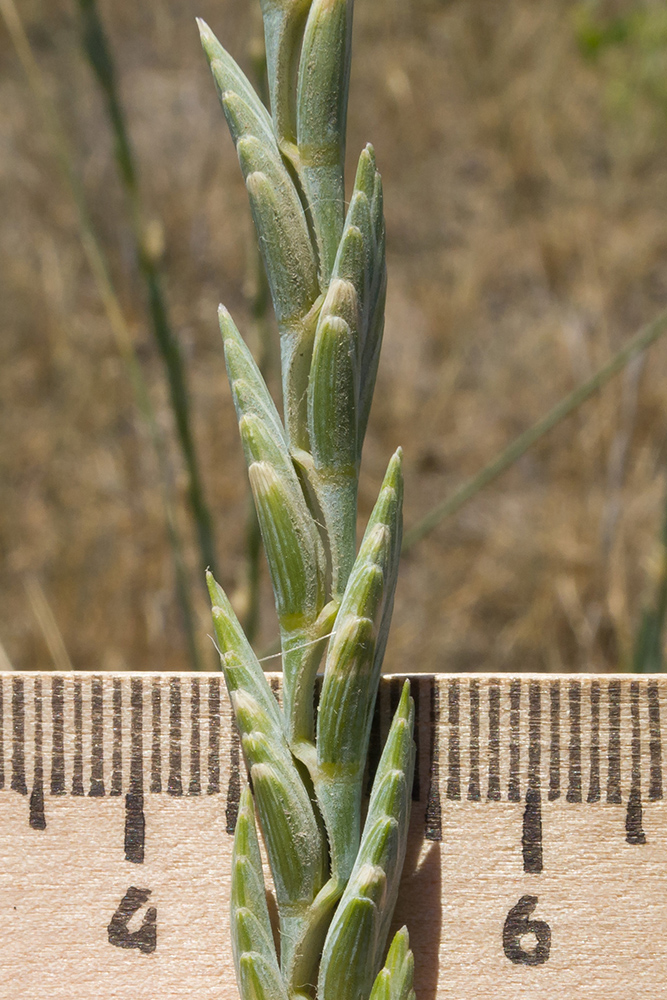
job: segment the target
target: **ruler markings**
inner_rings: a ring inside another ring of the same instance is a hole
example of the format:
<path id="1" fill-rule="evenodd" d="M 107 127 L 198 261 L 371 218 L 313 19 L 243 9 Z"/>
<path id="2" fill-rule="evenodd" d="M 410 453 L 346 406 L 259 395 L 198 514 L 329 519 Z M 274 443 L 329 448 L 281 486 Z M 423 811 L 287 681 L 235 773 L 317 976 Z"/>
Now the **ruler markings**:
<path id="1" fill-rule="evenodd" d="M 230 752 L 230 770 L 226 800 L 226 829 L 228 833 L 233 833 L 235 829 L 239 808 L 241 790 L 240 771 L 240 736 L 236 722 L 232 718 L 231 727 Z"/>
<path id="2" fill-rule="evenodd" d="M 201 794 L 201 758 L 200 735 L 200 678 L 193 678 L 191 682 L 191 718 L 190 741 L 190 778 L 188 788 L 188 795 L 197 796 Z"/>
<path id="3" fill-rule="evenodd" d="M 460 794 L 460 683 L 458 679 L 449 680 L 448 691 L 448 776 L 446 797 L 451 800 L 460 800 Z"/>
<path id="4" fill-rule="evenodd" d="M 565 800 L 569 803 L 580 803 L 582 799 L 582 768 L 581 745 L 581 683 L 575 680 L 569 682 L 568 693 L 569 738 L 568 757 L 568 788 Z"/>
<path id="5" fill-rule="evenodd" d="M 509 767 L 508 801 L 521 802 L 520 755 L 520 715 L 521 681 L 517 679 L 510 682 L 509 692 L 510 708 L 510 726 Z"/>
<path id="6" fill-rule="evenodd" d="M 208 748 L 208 781 L 207 794 L 212 795 L 220 792 L 220 723 L 221 718 L 220 711 L 220 680 L 217 676 L 208 680 L 209 739 Z"/>
<path id="7" fill-rule="evenodd" d="M 144 862 L 145 846 L 145 824 L 143 790 L 143 686 L 141 678 L 132 678 L 130 688 L 130 766 L 129 789 L 125 797 L 125 831 L 124 838 L 125 860 L 135 863 Z"/>
<path id="8" fill-rule="evenodd" d="M 150 791 L 154 794 L 162 793 L 162 692 L 160 680 L 154 679 L 151 685 L 151 731 L 152 735 L 151 750 L 151 774 Z"/>
<path id="9" fill-rule="evenodd" d="M 25 749 L 24 745 L 25 729 L 24 679 L 15 677 L 12 684 L 12 726 L 13 736 L 11 789 L 26 796 L 27 790 L 25 775 Z"/>
<path id="10" fill-rule="evenodd" d="M 649 681 L 647 689 L 647 695 L 649 711 L 650 753 L 650 774 L 649 797 L 650 801 L 662 800 L 663 796 L 662 763 L 661 728 L 660 709 L 658 683 L 654 681 Z"/>
<path id="11" fill-rule="evenodd" d="M 542 788 L 552 802 L 560 794 L 561 750 L 561 691 L 565 692 L 564 730 L 567 749 L 566 799 L 570 804 L 601 802 L 611 805 L 625 804 L 625 834 L 629 844 L 644 844 L 643 803 L 663 798 L 660 688 L 656 680 L 541 680 L 420 677 L 412 680 L 418 753 L 412 799 L 424 802 L 424 833 L 427 840 L 443 839 L 441 795 L 453 801 L 502 801 L 501 772 L 508 774 L 507 801 L 524 801 L 522 851 L 524 872 L 537 873 L 544 869 Z M 37 831 L 46 828 L 45 794 L 101 797 L 125 794 L 125 858 L 137 864 L 145 859 L 144 780 L 152 793 L 162 792 L 163 735 L 169 739 L 167 793 L 177 796 L 219 793 L 225 780 L 227 831 L 234 832 L 243 780 L 241 744 L 230 715 L 223 714 L 221 678 L 114 678 L 92 677 L 7 677 L 11 697 L 3 702 L 0 689 L 0 734 L 11 732 L 11 789 L 27 796 L 30 771 L 29 826 Z M 380 743 L 389 726 L 402 692 L 403 679 L 392 676 L 381 686 L 372 726 Z M 126 774 L 123 764 L 124 700 L 128 717 Z M 223 765 L 221 742 L 224 733 L 230 756 Z M 46 750 L 50 752 L 50 778 L 45 789 Z M 105 739 L 105 710 L 113 729 Z M 105 755 L 111 749 L 111 771 L 106 774 Z M 162 726 L 162 711 L 168 704 L 168 725 Z M 277 694 L 281 686 L 274 676 L 270 685 Z M 502 704 L 508 704 L 507 723 L 503 723 Z M 72 769 L 66 788 L 67 759 Z M 4 769 L 4 757 L 0 751 L 0 775 Z M 148 711 L 144 741 L 144 707 Z M 73 739 L 66 754 L 67 733 Z"/>
<path id="12" fill-rule="evenodd" d="M 53 735 L 52 740 L 51 795 L 66 795 L 65 776 L 64 733 L 64 678 L 56 676 L 52 680 L 52 719 Z"/>
<path id="13" fill-rule="evenodd" d="M 168 794 L 178 797 L 183 795 L 183 790 L 181 770 L 182 764 L 181 737 L 181 721 L 182 715 L 181 692 L 181 681 L 179 677 L 171 677 L 170 682 L 169 713 L 169 774 L 167 788 Z"/>
<path id="14" fill-rule="evenodd" d="M 589 692 L 590 714 L 590 750 L 589 781 L 586 802 L 591 803 L 600 801 L 601 796 L 600 783 L 600 700 L 601 690 L 599 681 L 592 681 Z"/>
<path id="15" fill-rule="evenodd" d="M 113 679 L 113 696 L 112 711 L 113 715 L 112 730 L 113 738 L 112 761 L 112 768 L 110 788 L 110 795 L 116 797 L 122 794 L 123 769 L 122 764 L 122 687 L 120 679 Z"/>
<path id="16" fill-rule="evenodd" d="M 481 800 L 480 779 L 480 697 L 479 680 L 474 679 L 469 682 L 470 735 L 470 769 L 467 796 L 468 800 L 477 802 Z"/>
<path id="17" fill-rule="evenodd" d="M 631 741 L 631 782 L 627 805 L 626 824 L 626 839 L 628 843 L 639 845 L 646 843 L 646 837 L 642 827 L 641 774 L 641 737 L 639 703 L 640 688 L 638 681 L 632 681 L 630 687 L 630 703 L 632 734 Z"/>
<path id="18" fill-rule="evenodd" d="M 34 763 L 33 786 L 30 798 L 29 811 L 29 824 L 32 829 L 39 830 L 46 829 L 44 801 L 43 743 L 42 678 L 35 678 L 34 685 Z"/>
<path id="19" fill-rule="evenodd" d="M 549 770 L 549 787 L 548 798 L 550 802 L 558 799 L 561 793 L 560 784 L 561 749 L 560 732 L 560 696 L 561 690 L 559 681 L 552 681 L 550 685 L 550 747 Z"/>
<path id="20" fill-rule="evenodd" d="M 496 682 L 492 682 L 489 687 L 489 708 L 488 765 L 489 769 L 487 799 L 491 801 L 501 801 L 500 774 L 500 706 L 501 698 L 500 685 Z"/>
<path id="21" fill-rule="evenodd" d="M 101 797 L 105 796 L 104 775 L 104 742 L 103 738 L 104 726 L 104 705 L 103 678 L 99 676 L 92 677 L 91 689 L 91 782 L 88 794 L 91 797 Z"/>
<path id="22" fill-rule="evenodd" d="M 79 678 L 74 681 L 73 694 L 74 718 L 74 757 L 72 781 L 72 796 L 84 796 L 83 773 L 83 715 L 82 692 L 82 682 Z"/>
<path id="23" fill-rule="evenodd" d="M 429 745 L 429 778 L 425 818 L 425 839 L 432 841 L 442 841 L 442 827 L 440 785 L 440 690 L 435 678 L 431 677 L 428 682 L 429 686 L 429 699 L 431 734 Z"/>
<path id="24" fill-rule="evenodd" d="M 529 686 L 529 732 L 528 755 L 528 788 L 539 795 L 541 791 L 541 687 L 539 682 L 531 682 Z"/>
<path id="25" fill-rule="evenodd" d="M 609 707 L 608 773 L 607 784 L 607 803 L 612 804 L 618 804 L 622 803 L 621 778 L 621 684 L 620 680 L 610 681 L 607 688 Z"/>
<path id="26" fill-rule="evenodd" d="M 522 842 L 523 866 L 525 872 L 537 874 L 543 870 L 542 823 L 541 808 L 541 688 L 539 682 L 531 682 L 529 686 L 528 775 L 523 822 Z"/>

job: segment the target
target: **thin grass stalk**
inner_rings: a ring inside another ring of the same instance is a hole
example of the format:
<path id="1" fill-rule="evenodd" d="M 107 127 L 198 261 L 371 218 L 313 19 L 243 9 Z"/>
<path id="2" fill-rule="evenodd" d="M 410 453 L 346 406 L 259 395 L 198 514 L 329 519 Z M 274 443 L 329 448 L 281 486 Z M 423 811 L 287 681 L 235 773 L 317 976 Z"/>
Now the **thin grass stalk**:
<path id="1" fill-rule="evenodd" d="M 167 376 L 171 406 L 181 453 L 188 479 L 187 496 L 199 544 L 202 575 L 208 567 L 215 573 L 216 558 L 213 528 L 209 509 L 205 498 L 192 427 L 190 398 L 187 386 L 187 375 L 178 339 L 173 331 L 159 268 L 154 254 L 147 240 L 137 163 L 120 94 L 113 51 L 95 0 L 79 0 L 83 49 L 103 96 L 111 129 L 114 137 L 115 156 L 119 177 L 127 199 L 138 267 L 145 285 L 147 306 L 153 333 Z"/>
<path id="2" fill-rule="evenodd" d="M 52 658 L 54 669 L 59 671 L 72 672 L 74 668 L 68 652 L 54 613 L 39 580 L 34 576 L 29 576 L 24 579 L 24 587 L 36 621 Z"/>
<path id="3" fill-rule="evenodd" d="M 12 663 L 2 642 L 0 640 L 0 672 L 13 672 L 14 668 Z"/>
<path id="4" fill-rule="evenodd" d="M 655 586 L 653 604 L 643 610 L 633 653 L 632 668 L 635 673 L 655 673 L 664 671 L 664 644 L 665 622 L 667 615 L 667 490 L 666 492 L 663 513 L 663 521 L 660 534 L 660 565 L 658 577 Z"/>
<path id="5" fill-rule="evenodd" d="M 80 239 L 120 355 L 127 369 L 139 412 L 146 425 L 158 462 L 158 479 L 175 575 L 177 601 L 181 612 L 186 646 L 193 669 L 202 669 L 195 633 L 195 622 L 181 541 L 171 498 L 171 477 L 167 455 L 158 427 L 147 386 L 136 355 L 130 331 L 114 288 L 105 254 L 98 239 L 87 207 L 85 195 L 74 166 L 74 160 L 67 138 L 45 84 L 18 11 L 13 0 L 0 0 L 0 12 L 41 113 L 63 176 L 75 206 Z"/>
<path id="6" fill-rule="evenodd" d="M 667 310 L 638 331 L 617 353 L 590 378 L 578 386 L 528 429 L 517 437 L 503 450 L 474 476 L 464 483 L 450 496 L 431 510 L 406 532 L 403 544 L 403 552 L 407 552 L 428 534 L 442 521 L 455 513 L 483 489 L 506 471 L 537 442 L 623 370 L 628 363 L 639 354 L 647 349 L 667 332 Z"/>

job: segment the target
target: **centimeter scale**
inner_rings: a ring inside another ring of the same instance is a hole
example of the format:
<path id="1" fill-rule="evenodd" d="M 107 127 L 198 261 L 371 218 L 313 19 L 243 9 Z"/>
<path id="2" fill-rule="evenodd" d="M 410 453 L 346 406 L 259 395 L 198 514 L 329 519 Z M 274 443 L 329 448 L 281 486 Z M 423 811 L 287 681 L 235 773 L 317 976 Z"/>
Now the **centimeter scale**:
<path id="1" fill-rule="evenodd" d="M 417 752 L 410 841 L 395 924 L 407 923 L 415 956 L 417 1000 L 667 1000 L 667 813 L 664 800 L 662 733 L 667 723 L 667 677 L 420 675 L 413 677 Z M 221 675 L 0 674 L 0 1000 L 237 1000 L 228 927 L 229 874 L 234 827 L 245 770 Z M 369 755 L 369 785 L 400 693 L 402 677 L 384 678 L 374 718 Z M 280 698 L 280 675 L 270 675 L 273 690 Z"/>

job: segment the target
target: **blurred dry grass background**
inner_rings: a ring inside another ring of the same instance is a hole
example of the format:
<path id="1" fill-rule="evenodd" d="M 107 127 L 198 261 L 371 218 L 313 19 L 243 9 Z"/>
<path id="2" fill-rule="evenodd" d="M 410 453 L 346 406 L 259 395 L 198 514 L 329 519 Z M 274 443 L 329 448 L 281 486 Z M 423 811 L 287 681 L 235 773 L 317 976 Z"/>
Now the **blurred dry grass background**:
<path id="1" fill-rule="evenodd" d="M 587 6 L 562 0 L 357 0 L 349 134 L 350 164 L 365 141 L 373 141 L 385 182 L 390 276 L 385 344 L 365 454 L 360 507 L 364 523 L 389 454 L 399 442 L 406 453 L 406 523 L 408 527 L 620 347 L 635 329 L 667 306 L 667 84 L 667 34 L 660 36 L 662 4 L 616 2 Z M 154 455 L 80 246 L 75 214 L 39 115 L 6 33 L 0 28 L 0 641 L 16 669 L 49 669 L 53 664 L 35 613 L 44 594 L 76 669 L 187 669 Z M 667 343 L 661 342 L 523 458 L 509 473 L 415 547 L 404 561 L 386 664 L 389 670 L 607 670 L 627 667 L 639 618 L 657 572 L 667 456 Z M 223 300 L 243 331 L 251 328 L 247 297 L 252 240 L 245 191 L 192 20 L 202 15 L 245 67 L 258 22 L 241 0 L 99 0 L 115 52 L 155 247 L 161 252 L 167 295 L 188 366 L 197 442 L 214 519 L 222 584 L 241 601 L 247 487 L 214 315 Z M 172 431 L 162 367 L 150 334 L 102 103 L 80 49 L 74 0 L 21 0 L 28 34 L 75 149 L 81 174 L 163 428 Z M 184 504 L 185 478 L 175 448 L 171 456 L 203 651 L 210 666 L 208 608 L 199 582 L 195 542 Z M 265 573 L 260 648 L 272 640 L 276 627 Z M 636 22 L 641 30 L 596 37 L 591 11 L 602 25 Z"/>

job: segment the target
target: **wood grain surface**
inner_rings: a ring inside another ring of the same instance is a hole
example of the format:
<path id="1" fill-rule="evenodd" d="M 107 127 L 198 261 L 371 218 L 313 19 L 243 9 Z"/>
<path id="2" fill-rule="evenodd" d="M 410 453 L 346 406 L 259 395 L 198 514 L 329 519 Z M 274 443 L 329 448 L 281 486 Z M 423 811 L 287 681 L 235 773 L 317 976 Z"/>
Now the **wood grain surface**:
<path id="1" fill-rule="evenodd" d="M 413 678 L 418 752 L 409 849 L 395 924 L 407 923 L 415 956 L 418 1000 L 658 1000 L 667 997 L 667 819 L 663 795 L 662 728 L 667 717 L 667 678 L 621 676 L 419 676 Z M 0 1000 L 237 1000 L 228 934 L 228 879 L 234 824 L 245 771 L 220 675 L 17 674 L 0 674 Z M 392 676 L 382 682 L 371 738 L 368 783 L 372 778 L 403 679 Z M 280 675 L 269 675 L 279 699 Z"/>

